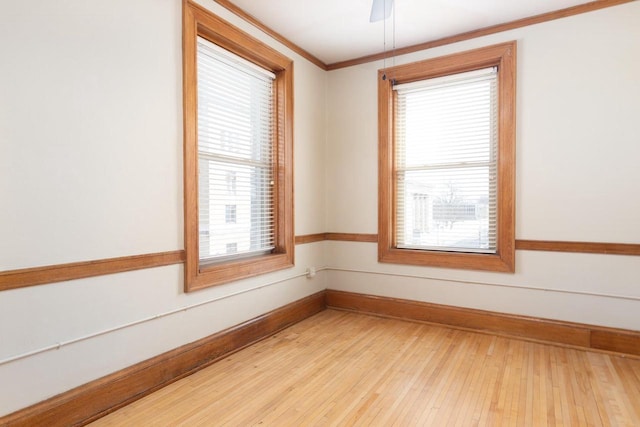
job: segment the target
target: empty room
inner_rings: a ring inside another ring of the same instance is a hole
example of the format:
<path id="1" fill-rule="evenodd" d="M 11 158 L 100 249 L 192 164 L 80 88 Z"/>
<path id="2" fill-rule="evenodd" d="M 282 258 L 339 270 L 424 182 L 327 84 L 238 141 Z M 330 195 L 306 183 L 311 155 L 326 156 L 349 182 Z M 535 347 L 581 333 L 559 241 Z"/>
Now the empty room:
<path id="1" fill-rule="evenodd" d="M 640 2 L 636 0 L 426 0 L 205 0 L 1 1 L 0 9 L 0 426 L 301 426 L 640 425 Z"/>

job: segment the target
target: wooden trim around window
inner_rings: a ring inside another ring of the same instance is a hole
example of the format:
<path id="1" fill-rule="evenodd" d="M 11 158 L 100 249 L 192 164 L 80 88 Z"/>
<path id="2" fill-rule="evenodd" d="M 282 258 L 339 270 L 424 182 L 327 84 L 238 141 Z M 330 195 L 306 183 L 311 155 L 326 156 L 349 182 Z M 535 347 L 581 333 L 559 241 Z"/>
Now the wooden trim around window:
<path id="1" fill-rule="evenodd" d="M 640 331 L 636 331 L 604 327 L 533 317 L 516 315 L 409 300 L 347 292 L 328 289 L 326 293 L 326 303 L 327 307 L 408 320 L 439 324 L 460 329 L 570 346 L 640 356 Z"/>
<path id="2" fill-rule="evenodd" d="M 59 426 L 84 425 L 133 402 L 165 386 L 208 366 L 226 356 L 278 332 L 325 309 L 324 290 L 238 325 L 149 359 L 36 404 L 0 418 L 0 426 Z"/>
<path id="3" fill-rule="evenodd" d="M 464 52 L 379 70 L 378 77 L 379 170 L 379 191 L 378 260 L 382 262 L 508 272 L 515 271 L 515 165 L 516 45 L 514 41 Z M 394 99 L 393 83 L 405 83 L 474 70 L 497 65 L 498 71 L 498 114 L 499 118 L 498 153 L 498 237 L 496 254 L 488 254 L 400 249 L 396 247 L 395 230 L 396 218 L 395 205 L 396 189 L 394 148 L 395 142 Z"/>
<path id="4" fill-rule="evenodd" d="M 429 49 L 506 31 L 585 13 L 631 2 L 637 0 L 598 0 L 588 3 L 582 4 L 517 20 L 478 29 L 435 40 L 425 42 L 410 46 L 393 49 L 393 56 L 398 56 Z M 326 65 L 326 69 L 330 71 L 389 58 L 389 52 L 383 52 L 338 62 Z"/>
<path id="5" fill-rule="evenodd" d="M 0 291 L 72 280 L 136 270 L 183 263 L 186 255 L 181 249 L 177 251 L 163 252 L 113 258 L 87 261 L 5 271 L 0 272 Z"/>
<path id="6" fill-rule="evenodd" d="M 184 288 L 187 292 L 294 266 L 293 203 L 293 61 L 193 2 L 185 0 L 183 4 L 183 45 L 184 185 L 185 250 L 186 254 Z M 275 85 L 275 116 L 277 121 L 274 138 L 274 212 L 276 228 L 275 235 L 275 248 L 272 254 L 203 266 L 199 263 L 198 208 L 198 198 L 197 113 L 197 83 L 196 42 L 198 35 L 237 55 L 273 72 L 276 76 Z"/>

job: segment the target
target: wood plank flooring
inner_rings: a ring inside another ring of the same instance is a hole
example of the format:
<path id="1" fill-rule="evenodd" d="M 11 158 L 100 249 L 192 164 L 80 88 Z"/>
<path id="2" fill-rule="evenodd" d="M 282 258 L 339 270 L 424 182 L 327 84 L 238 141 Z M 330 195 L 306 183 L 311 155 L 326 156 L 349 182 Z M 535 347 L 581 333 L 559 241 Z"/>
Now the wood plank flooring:
<path id="1" fill-rule="evenodd" d="M 95 426 L 310 426 L 316 425 L 357 426 L 551 426 L 640 426 L 640 360 L 434 326 L 333 310 L 326 310 L 265 340 L 234 354 L 191 376 L 183 379 L 91 424 Z"/>

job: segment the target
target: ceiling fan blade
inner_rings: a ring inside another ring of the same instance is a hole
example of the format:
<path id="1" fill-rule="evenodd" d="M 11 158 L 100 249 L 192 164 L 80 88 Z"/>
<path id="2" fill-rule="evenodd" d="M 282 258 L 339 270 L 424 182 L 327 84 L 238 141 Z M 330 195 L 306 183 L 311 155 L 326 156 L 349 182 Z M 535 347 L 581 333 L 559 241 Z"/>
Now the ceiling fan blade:
<path id="1" fill-rule="evenodd" d="M 370 18 L 370 22 L 376 22 L 385 19 L 389 17 L 393 8 L 393 0 L 373 0 L 372 5 Z"/>

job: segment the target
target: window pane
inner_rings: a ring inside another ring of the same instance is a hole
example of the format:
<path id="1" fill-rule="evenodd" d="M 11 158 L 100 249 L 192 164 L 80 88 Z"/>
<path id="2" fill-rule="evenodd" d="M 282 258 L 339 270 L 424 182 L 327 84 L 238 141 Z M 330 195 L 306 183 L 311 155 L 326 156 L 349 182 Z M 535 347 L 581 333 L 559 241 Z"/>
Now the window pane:
<path id="1" fill-rule="evenodd" d="M 399 211 L 404 214 L 398 218 L 398 247 L 436 247 L 440 249 L 456 249 L 460 250 L 471 249 L 490 250 L 494 248 L 496 239 L 495 228 L 491 223 L 490 218 L 495 216 L 496 207 L 495 200 L 491 201 L 490 194 L 495 192 L 495 185 L 490 184 L 488 167 L 479 167 L 448 170 L 424 171 L 410 171 L 402 173 L 398 180 L 400 192 L 398 196 Z"/>
<path id="2" fill-rule="evenodd" d="M 204 261 L 227 260 L 229 256 L 243 256 L 270 251 L 274 246 L 273 178 L 272 174 L 273 76 L 255 70 L 255 66 L 249 66 L 229 52 L 224 52 L 202 39 L 198 39 L 198 149 L 199 187 L 198 192 L 199 214 L 199 258 Z"/>
<path id="3" fill-rule="evenodd" d="M 274 246 L 271 172 L 271 168 L 229 164 L 200 158 L 199 222 L 200 226 L 200 259 L 206 259 L 227 255 L 226 244 L 237 243 L 235 253 L 244 254 L 269 250 Z M 227 179 L 231 171 L 235 177 L 235 192 L 228 192 Z"/>
<path id="4" fill-rule="evenodd" d="M 408 248 L 479 252 L 496 252 L 496 169 L 497 125 L 496 76 L 492 69 L 466 77 L 457 74 L 435 84 L 413 84 L 398 88 L 397 105 L 396 181 L 397 247 Z"/>

